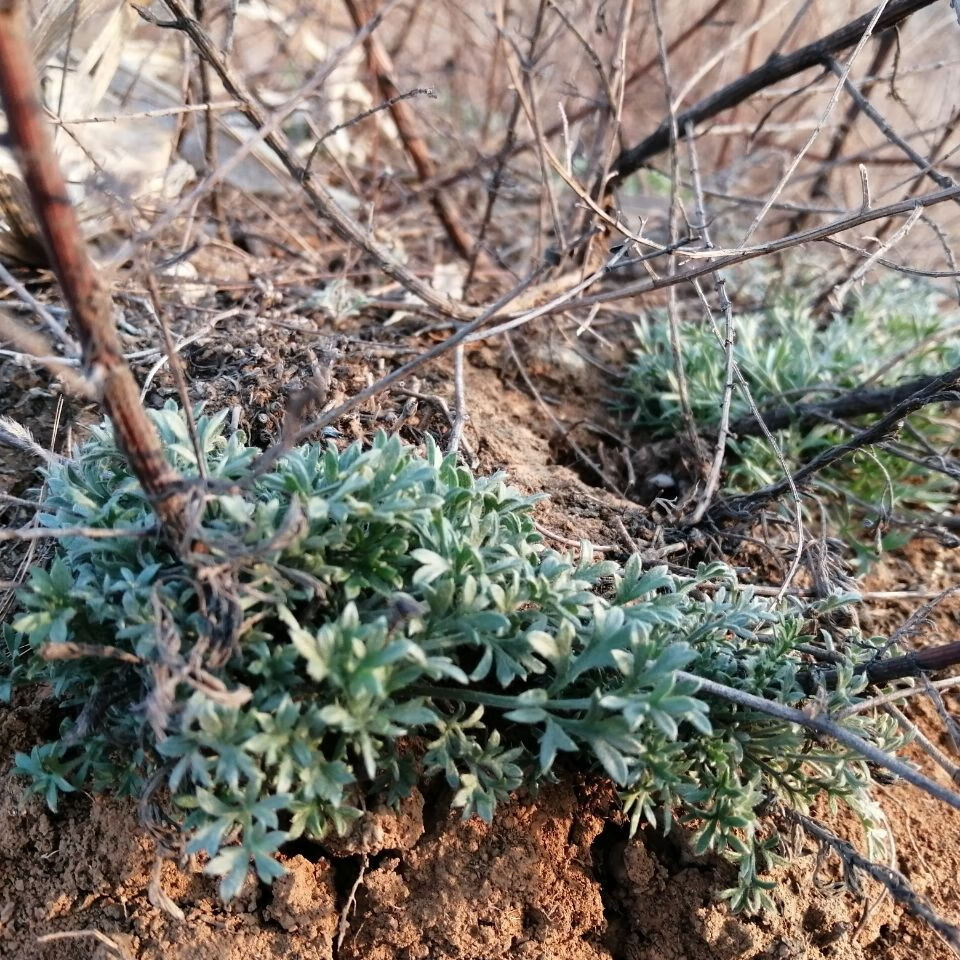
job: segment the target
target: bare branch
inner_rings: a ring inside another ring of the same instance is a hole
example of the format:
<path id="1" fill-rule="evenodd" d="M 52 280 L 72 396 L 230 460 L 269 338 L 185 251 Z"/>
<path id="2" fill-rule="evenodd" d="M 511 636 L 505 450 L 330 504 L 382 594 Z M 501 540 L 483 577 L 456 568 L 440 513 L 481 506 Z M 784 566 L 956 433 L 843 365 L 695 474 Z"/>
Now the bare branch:
<path id="1" fill-rule="evenodd" d="M 905 417 L 928 405 L 946 401 L 954 401 L 958 398 L 957 389 L 960 384 L 960 366 L 933 378 L 923 387 L 898 403 L 876 422 L 860 431 L 848 441 L 831 447 L 814 458 L 795 472 L 791 480 L 798 486 L 817 473 L 856 450 L 878 443 L 896 430 Z M 769 485 L 755 492 L 717 503 L 706 516 L 714 521 L 727 517 L 749 515 L 759 507 L 784 493 L 790 487 L 787 479 Z"/>
<path id="2" fill-rule="evenodd" d="M 421 181 L 428 181 L 435 176 L 436 166 L 429 154 L 425 141 L 417 131 L 413 113 L 394 80 L 394 70 L 389 54 L 374 32 L 368 31 L 363 42 L 365 47 L 370 68 L 375 77 L 382 96 L 387 101 L 391 115 L 401 139 Z M 429 195 L 429 199 L 450 241 L 461 257 L 470 260 L 473 245 L 450 200 L 448 191 L 433 190 Z M 362 10 L 360 0 L 343 0 L 357 31 L 362 30 L 369 19 Z"/>
<path id="3" fill-rule="evenodd" d="M 760 712 L 814 731 L 830 738 L 858 754 L 870 762 L 882 767 L 952 807 L 960 811 L 960 794 L 946 788 L 914 769 L 906 763 L 880 749 L 825 715 L 805 712 L 684 671 L 676 671 L 677 677 L 696 686 L 700 693 L 728 701 L 742 707 Z"/>
<path id="4" fill-rule="evenodd" d="M 23 7 L 19 0 L 4 0 L 0 5 L 0 90 L 11 138 L 52 263 L 81 343 L 84 369 L 98 392 L 131 469 L 152 502 L 166 532 L 177 542 L 184 531 L 183 506 L 180 477 L 168 464 L 155 431 L 139 399 L 137 384 L 126 362 L 113 324 L 111 299 L 91 261 L 52 146 L 41 105 L 36 76 L 30 53 Z"/>
<path id="5" fill-rule="evenodd" d="M 185 33 L 201 55 L 211 66 L 230 96 L 242 104 L 241 111 L 289 173 L 300 185 L 315 208 L 340 238 L 357 246 L 373 258 L 382 271 L 428 305 L 455 319 L 465 320 L 476 316 L 477 312 L 444 296 L 422 281 L 392 255 L 377 245 L 359 223 L 338 205 L 333 196 L 310 172 L 305 166 L 296 161 L 278 130 L 284 111 L 280 111 L 271 120 L 256 102 L 244 83 L 231 69 L 209 36 L 189 14 L 181 0 L 163 0 L 176 19 L 172 22 L 157 25 L 178 29 Z M 361 32 L 360 39 L 368 35 L 380 21 L 379 16 L 369 21 Z M 310 85 L 320 86 L 329 71 L 322 70 Z M 155 18 L 138 7 L 138 11 L 146 20 L 158 24 Z"/>
<path id="6" fill-rule="evenodd" d="M 875 14 L 874 10 L 852 21 L 830 34 L 788 55 L 774 55 L 759 67 L 689 108 L 677 117 L 677 123 L 682 128 L 689 122 L 698 124 L 738 104 L 763 89 L 815 66 L 824 66 L 827 58 L 855 44 L 860 40 Z M 651 157 L 668 148 L 670 143 L 670 120 L 667 119 L 650 135 L 637 145 L 622 152 L 615 162 L 611 186 L 637 170 Z M 885 30 L 900 23 L 916 11 L 930 5 L 935 0 L 891 0 L 874 26 L 874 32 Z"/>

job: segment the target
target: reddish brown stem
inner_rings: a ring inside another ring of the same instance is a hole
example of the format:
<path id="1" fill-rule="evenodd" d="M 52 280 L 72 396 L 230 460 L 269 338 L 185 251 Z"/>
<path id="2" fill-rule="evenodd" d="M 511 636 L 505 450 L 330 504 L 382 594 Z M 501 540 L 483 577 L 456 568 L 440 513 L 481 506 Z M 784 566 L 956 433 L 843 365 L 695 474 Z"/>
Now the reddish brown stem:
<path id="1" fill-rule="evenodd" d="M 436 167 L 430 155 L 423 137 L 419 134 L 414 114 L 408 103 L 400 97 L 400 91 L 393 78 L 394 70 L 389 54 L 375 34 L 368 34 L 364 41 L 369 66 L 376 79 L 381 96 L 388 102 L 391 115 L 404 146 L 422 182 L 431 181 L 436 175 Z M 448 199 L 448 194 L 435 189 L 429 194 L 429 199 L 448 237 L 461 257 L 470 260 L 474 245 Z M 343 0 L 357 31 L 361 30 L 370 18 L 357 0 Z"/>
<path id="2" fill-rule="evenodd" d="M 0 0 L 0 93 L 11 140 L 49 256 L 82 347 L 85 371 L 114 427 L 118 444 L 150 500 L 167 533 L 178 541 L 184 530 L 183 496 L 179 475 L 167 464 L 158 437 L 140 401 L 138 387 L 126 361 L 112 319 L 112 302 L 91 260 L 55 154 L 39 96 L 37 78 L 28 43 L 23 5 L 19 0 Z"/>

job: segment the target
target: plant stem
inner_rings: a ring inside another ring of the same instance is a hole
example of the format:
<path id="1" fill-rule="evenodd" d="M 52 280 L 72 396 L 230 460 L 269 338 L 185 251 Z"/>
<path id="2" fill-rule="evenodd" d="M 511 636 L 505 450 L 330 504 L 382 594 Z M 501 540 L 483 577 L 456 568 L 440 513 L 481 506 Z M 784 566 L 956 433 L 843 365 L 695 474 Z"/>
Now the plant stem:
<path id="1" fill-rule="evenodd" d="M 114 427 L 118 443 L 130 466 L 149 498 L 168 535 L 179 541 L 185 529 L 184 499 L 179 476 L 168 464 L 157 436 L 140 401 L 137 384 L 127 364 L 112 319 L 112 302 L 90 258 L 43 116 L 36 74 L 27 37 L 23 3 L 19 0 L 0 0 L 0 93 L 13 146 L 49 256 L 81 344 L 84 369 Z"/>
<path id="2" fill-rule="evenodd" d="M 920 773 L 904 762 L 880 749 L 825 715 L 802 711 L 695 675 L 678 669 L 677 677 L 697 684 L 699 693 L 723 699 L 736 704 L 804 727 L 830 737 L 871 763 L 881 766 L 947 804 L 960 811 L 960 795 Z"/>
<path id="3" fill-rule="evenodd" d="M 549 699 L 533 703 L 518 702 L 516 696 L 473 691 L 468 688 L 449 688 L 429 686 L 417 686 L 414 691 L 416 694 L 432 698 L 466 702 L 506 710 L 513 710 L 527 708 L 540 708 L 546 710 L 580 711 L 589 709 L 594 703 L 593 698 Z"/>

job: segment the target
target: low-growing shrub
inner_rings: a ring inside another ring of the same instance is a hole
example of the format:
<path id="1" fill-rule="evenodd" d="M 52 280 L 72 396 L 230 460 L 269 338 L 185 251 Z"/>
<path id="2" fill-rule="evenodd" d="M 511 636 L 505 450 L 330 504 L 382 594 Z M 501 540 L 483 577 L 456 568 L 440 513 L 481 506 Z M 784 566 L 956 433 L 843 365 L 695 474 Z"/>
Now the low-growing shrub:
<path id="1" fill-rule="evenodd" d="M 697 852 L 716 851 L 739 865 L 739 882 L 726 894 L 737 909 L 770 903 L 761 873 L 776 857 L 777 835 L 767 815 L 782 805 L 805 811 L 819 795 L 848 804 L 862 820 L 872 850 L 882 839 L 867 763 L 845 748 L 809 737 L 803 728 L 727 702 L 705 700 L 682 670 L 789 705 L 805 703 L 800 645 L 811 642 L 819 611 L 842 600 L 789 608 L 755 596 L 723 565 L 704 566 L 692 577 L 597 558 L 585 543 L 577 560 L 543 546 L 532 519 L 533 498 L 519 496 L 499 475 L 477 479 L 428 441 L 425 454 L 380 433 L 368 448 L 308 445 L 286 454 L 270 473 L 241 484 L 254 454 L 239 433 L 224 436 L 225 414 L 198 418 L 199 437 L 211 481 L 194 539 L 190 563 L 181 561 L 154 532 L 151 508 L 104 425 L 96 429 L 74 457 L 49 468 L 41 522 L 50 528 L 93 527 L 116 536 L 60 536 L 49 569 L 34 568 L 20 596 L 23 611 L 5 633 L 5 687 L 43 682 L 63 710 L 60 738 L 16 757 L 16 769 L 54 810 L 62 794 L 81 789 L 135 794 L 165 784 L 193 853 L 203 851 L 226 899 L 237 893 L 252 864 L 266 882 L 281 872 L 274 855 L 290 839 L 347 830 L 370 797 L 396 802 L 421 778 L 444 777 L 462 814 L 489 817 L 510 793 L 591 765 L 618 784 L 631 825 L 690 823 Z M 170 407 L 153 415 L 171 460 L 185 475 L 197 475 L 185 419 Z M 816 710 L 832 711 L 855 702 L 864 682 L 850 659 L 815 699 Z M 899 745 L 891 719 L 863 712 L 842 723 L 886 751 Z M 865 637 L 847 647 L 835 636 L 833 646 L 864 658 L 875 649 Z"/>
<path id="2" fill-rule="evenodd" d="M 767 291 L 772 305 L 761 311 L 737 315 L 734 355 L 758 409 L 822 402 L 866 383 L 878 390 L 906 379 L 938 373 L 960 364 L 960 327 L 957 316 L 943 316 L 936 293 L 912 280 L 868 289 L 846 314 L 824 318 L 816 315 L 804 298 L 795 292 Z M 911 416 L 903 440 L 908 459 L 883 446 L 861 451 L 816 475 L 807 483 L 807 522 L 855 547 L 864 540 L 864 528 L 885 530 L 884 518 L 899 506 L 939 512 L 952 509 L 956 494 L 956 480 L 917 460 L 958 451 L 956 425 L 947 420 L 941 407 L 929 407 Z M 636 326 L 638 345 L 626 376 L 621 404 L 631 425 L 654 436 L 678 436 L 683 430 L 679 390 L 666 320 L 647 318 Z M 699 319 L 681 321 L 679 335 L 684 372 L 692 414 L 708 445 L 717 435 L 726 375 L 724 349 L 711 325 Z M 773 448 L 762 435 L 728 436 L 723 485 L 728 493 L 747 493 L 779 480 L 784 475 Z M 791 471 L 852 435 L 842 425 L 825 418 L 816 423 L 798 423 L 774 432 Z M 735 385 L 730 410 L 731 422 L 751 416 L 749 402 Z M 903 530 L 891 530 L 884 545 L 891 548 L 905 541 Z M 871 418 L 859 417 L 852 422 L 861 426 Z"/>

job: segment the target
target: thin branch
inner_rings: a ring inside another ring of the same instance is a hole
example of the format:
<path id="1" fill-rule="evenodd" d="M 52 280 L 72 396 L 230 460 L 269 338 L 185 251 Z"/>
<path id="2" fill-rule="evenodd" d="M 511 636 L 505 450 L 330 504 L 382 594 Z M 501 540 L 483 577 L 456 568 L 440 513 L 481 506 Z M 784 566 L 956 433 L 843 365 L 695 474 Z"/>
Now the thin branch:
<path id="1" fill-rule="evenodd" d="M 890 867 L 875 863 L 862 855 L 847 841 L 842 839 L 808 816 L 784 807 L 781 812 L 821 844 L 834 850 L 843 862 L 845 876 L 853 870 L 859 870 L 867 874 L 882 885 L 911 915 L 927 923 L 935 930 L 956 950 L 960 950 L 960 927 L 950 923 L 939 916 L 928 902 L 912 889 L 906 878 L 898 871 Z"/>
<path id="2" fill-rule="evenodd" d="M 145 282 L 150 298 L 149 302 L 155 319 L 161 330 L 166 358 L 170 366 L 178 392 L 182 411 L 185 419 L 195 458 L 198 474 L 203 481 L 207 481 L 207 471 L 206 456 L 199 438 L 185 374 L 167 322 L 162 301 L 155 278 L 149 270 L 145 275 Z"/>
<path id="3" fill-rule="evenodd" d="M 899 657 L 873 660 L 857 666 L 855 673 L 865 675 L 871 685 L 882 686 L 901 679 L 918 677 L 923 673 L 944 670 L 960 663 L 960 641 L 923 648 Z M 808 694 L 814 693 L 820 685 L 830 688 L 835 685 L 837 677 L 836 670 L 806 670 L 798 674 L 798 682 Z"/>
<path id="4" fill-rule="evenodd" d="M 905 731 L 911 742 L 924 751 L 949 777 L 953 783 L 960 784 L 960 768 L 935 744 L 928 738 L 918 726 L 898 708 L 892 704 L 887 703 L 883 705 L 881 709 L 894 718 L 898 725 Z"/>
<path id="5" fill-rule="evenodd" d="M 668 46 L 667 51 L 670 55 L 679 50 L 691 40 L 702 36 L 702 31 L 712 23 L 730 0 L 715 0 L 711 7 L 692 23 Z M 476 175 L 479 170 L 499 162 L 498 158 L 486 158 L 478 162 L 460 167 L 444 175 L 436 182 L 425 186 L 431 189 L 449 187 Z M 623 83 L 624 89 L 630 89 L 642 81 L 658 65 L 658 58 L 655 54 L 632 72 Z M 566 114 L 566 124 L 573 124 L 587 117 L 605 104 L 589 102 Z M 536 147 L 536 140 L 525 140 L 513 145 L 507 156 L 507 160 Z M 544 131 L 544 135 L 548 140 L 563 132 L 564 120 L 555 123 Z M 393 208 L 387 204 L 384 212 L 393 212 Z M 642 36 L 636 40 L 638 46 Z"/>
<path id="6" fill-rule="evenodd" d="M 928 384 L 900 402 L 874 423 L 860 431 L 846 442 L 832 446 L 805 464 L 793 474 L 792 480 L 797 486 L 832 464 L 858 449 L 878 443 L 896 430 L 905 417 L 928 405 L 958 400 L 957 389 L 960 384 L 960 367 L 956 367 L 930 380 Z M 706 516 L 715 522 L 724 517 L 739 517 L 753 513 L 761 506 L 785 492 L 789 486 L 788 480 L 784 479 L 749 494 L 719 502 Z"/>
<path id="7" fill-rule="evenodd" d="M 910 380 L 893 387 L 871 390 L 859 388 L 845 392 L 836 397 L 817 402 L 778 406 L 761 410 L 761 415 L 769 430 L 780 430 L 792 425 L 805 428 L 825 419 L 844 419 L 883 412 L 907 399 L 937 381 L 939 375 L 929 375 Z M 755 436 L 759 431 L 755 418 L 749 415 L 733 421 L 730 427 L 731 433 L 737 436 Z"/>
<path id="8" fill-rule="evenodd" d="M 340 131 L 349 128 L 378 113 L 392 108 L 397 102 L 425 95 L 431 99 L 437 99 L 437 94 L 433 89 L 418 87 L 404 93 L 400 93 L 332 127 L 319 136 L 307 157 L 304 165 L 307 171 L 310 171 L 317 154 L 325 141 Z"/>
<path id="9" fill-rule="evenodd" d="M 204 152 L 205 174 L 217 168 L 218 161 L 217 119 L 214 113 L 208 111 L 203 115 L 204 131 Z M 210 192 L 210 208 L 220 239 L 230 242 L 230 233 L 223 202 L 222 183 L 215 186 Z M 209 65 L 202 57 L 197 60 L 200 93 L 199 100 L 208 103 L 212 101 L 211 88 L 211 74 Z M 204 24 L 206 15 L 205 0 L 193 0 L 194 12 L 198 23 Z"/>
<path id="10" fill-rule="evenodd" d="M 849 59 L 844 65 L 839 82 L 835 87 L 824 110 L 810 135 L 793 157 L 760 211 L 750 225 L 740 244 L 744 246 L 759 227 L 773 205 L 777 200 L 804 157 L 813 145 L 830 116 L 839 98 L 842 87 L 856 60 L 875 30 L 887 7 L 893 5 L 887 0 L 882 0 L 872 13 Z"/>
<path id="11" fill-rule="evenodd" d="M 26 305 L 42 320 L 49 330 L 64 347 L 68 351 L 72 354 L 79 353 L 78 346 L 47 308 L 33 297 L 30 293 L 4 265 L 0 262 L 0 280 L 8 286 L 19 298 Z"/>
<path id="12" fill-rule="evenodd" d="M 291 431 L 285 441 L 267 450 L 253 462 L 248 473 L 248 480 L 262 475 L 283 453 L 288 446 L 303 441 L 368 400 L 382 392 L 431 360 L 446 353 L 468 339 L 470 335 L 496 315 L 507 305 L 532 286 L 547 270 L 547 266 L 540 266 L 529 274 L 524 280 L 488 307 L 474 320 L 461 326 L 457 332 L 389 373 L 373 384 L 359 391 L 339 406 L 325 412 L 318 418 Z"/>
<path id="13" fill-rule="evenodd" d="M 468 320 L 476 316 L 477 312 L 437 292 L 373 240 L 367 231 L 337 203 L 333 196 L 292 154 L 280 131 L 283 120 L 302 103 L 302 98 L 320 88 L 339 61 L 339 54 L 321 68 L 313 78 L 270 117 L 259 106 L 245 84 L 232 70 L 209 36 L 187 12 L 181 0 L 163 0 L 176 19 L 163 24 L 142 8 L 136 8 L 141 17 L 158 26 L 180 30 L 185 33 L 203 58 L 209 62 L 228 94 L 242 105 L 239 109 L 255 129 L 255 135 L 245 142 L 240 150 L 187 196 L 175 210 L 186 209 L 243 156 L 252 151 L 261 140 L 270 148 L 293 179 L 299 184 L 318 213 L 341 239 L 357 246 L 374 259 L 382 271 L 426 304 L 455 319 Z M 369 21 L 346 47 L 362 42 L 381 22 L 382 13 Z M 154 231 L 171 219 L 169 213 L 152 226 Z"/>
<path id="14" fill-rule="evenodd" d="M 826 58 L 854 45 L 860 40 L 875 14 L 875 9 L 847 24 L 830 34 L 788 55 L 775 55 L 757 68 L 689 108 L 676 118 L 682 128 L 689 122 L 697 124 L 737 105 L 761 90 L 812 67 L 824 65 Z M 670 121 L 666 118 L 657 130 L 635 146 L 621 152 L 615 163 L 611 187 L 637 170 L 651 157 L 668 148 L 670 141 Z M 898 24 L 918 10 L 930 5 L 935 0 L 891 0 L 873 27 L 875 32 L 885 30 Z"/>
<path id="15" fill-rule="evenodd" d="M 637 296 L 684 282 L 727 268 L 815 241 L 827 240 L 835 234 L 877 220 L 912 213 L 918 203 L 925 208 L 960 197 L 960 185 L 865 211 L 859 210 L 826 224 L 739 250 L 715 250 L 712 260 L 710 252 L 681 250 L 680 254 L 693 258 L 695 262 L 671 275 L 651 278 L 622 285 L 611 291 L 605 291 L 578 299 L 572 306 L 580 308 Z M 569 302 L 565 300 L 563 304 L 551 307 L 546 312 L 569 309 Z"/>
<path id="16" fill-rule="evenodd" d="M 677 220 L 679 169 L 678 145 L 679 131 L 674 105 L 674 96 L 658 0 L 649 0 L 654 26 L 659 60 L 670 125 L 670 189 L 668 221 L 668 241 L 672 246 L 677 236 Z M 679 402 L 684 425 L 699 465 L 703 464 L 705 455 L 693 415 L 683 362 L 683 356 L 679 333 L 679 321 L 675 286 L 668 288 L 667 314 L 669 339 Z M 668 275 L 676 273 L 676 259 L 670 256 L 668 263 Z"/>
<path id="17" fill-rule="evenodd" d="M 374 75 L 382 97 L 387 101 L 391 115 L 404 147 L 414 166 L 421 182 L 429 181 L 435 176 L 436 166 L 430 155 L 423 137 L 417 132 L 414 114 L 399 89 L 394 79 L 394 68 L 387 50 L 373 31 L 368 31 L 363 41 L 370 69 Z M 472 243 L 450 199 L 450 192 L 436 190 L 427 195 L 454 249 L 465 259 L 470 260 Z M 368 18 L 362 10 L 359 0 L 343 0 L 355 28 L 359 31 L 363 29 Z"/>
<path id="18" fill-rule="evenodd" d="M 793 559 L 777 595 L 778 601 L 783 599 L 801 563 L 806 539 L 801 496 L 791 474 L 781 445 L 771 431 L 757 406 L 748 383 L 739 365 L 734 359 L 732 369 L 737 385 L 749 408 L 752 421 L 772 451 L 783 474 L 793 503 L 797 538 Z M 693 285 L 705 309 L 718 341 L 723 342 L 722 338 L 699 280 L 694 280 Z"/>
<path id="19" fill-rule="evenodd" d="M 229 100 L 194 104 L 186 104 L 177 106 L 134 112 L 64 118 L 52 117 L 50 121 L 60 126 L 71 126 L 91 124 L 112 123 L 149 119 L 155 119 L 201 112 L 211 112 L 231 110 L 235 110 L 243 104 L 237 101 Z"/>
<path id="20" fill-rule="evenodd" d="M 516 129 L 521 109 L 520 90 L 515 88 L 502 146 L 496 157 L 494 170 L 487 191 L 487 199 L 473 251 L 471 255 L 461 294 L 466 297 L 473 280 L 480 254 L 493 216 L 493 212 L 503 183 L 508 161 L 513 152 L 516 139 Z M 528 47 L 527 63 L 535 63 L 537 45 L 543 24 L 547 0 L 539 0 L 537 12 Z M 497 24 L 496 41 L 498 45 L 506 43 L 503 4 L 502 0 L 497 5 L 495 16 Z"/>
<path id="21" fill-rule="evenodd" d="M 870 699 L 859 702 L 841 710 L 836 716 L 838 720 L 877 708 L 885 704 L 911 698 L 924 693 L 925 689 L 921 686 L 912 686 L 897 689 L 878 695 Z M 930 682 L 930 686 L 938 691 L 953 689 L 960 686 L 960 677 L 956 676 Z"/>
<path id="22" fill-rule="evenodd" d="M 830 738 L 858 754 L 868 761 L 887 770 L 954 808 L 960 810 L 960 795 L 944 787 L 913 768 L 903 761 L 872 744 L 827 716 L 803 711 L 678 669 L 676 677 L 695 685 L 700 693 L 728 701 L 741 707 L 757 711 L 817 732 Z"/>
<path id="23" fill-rule="evenodd" d="M 44 934 L 36 938 L 36 944 L 41 945 L 63 941 L 86 939 L 93 939 L 108 950 L 111 955 L 118 957 L 122 960 L 128 960 L 129 956 L 128 952 L 115 940 L 98 929 L 87 929 L 60 931 Z"/>
<path id="24" fill-rule="evenodd" d="M 843 282 L 837 286 L 833 294 L 833 300 L 842 309 L 848 295 L 853 285 L 870 271 L 876 263 L 910 232 L 923 215 L 923 208 L 918 206 L 902 225 L 888 238 L 882 241 L 872 253 L 855 268 Z"/>
<path id="25" fill-rule="evenodd" d="M 49 528 L 29 527 L 17 529 L 0 529 L 0 541 L 31 541 L 45 539 L 79 538 L 94 539 L 111 539 L 129 537 L 138 538 L 156 535 L 157 530 L 154 526 L 128 529 L 120 528 L 78 527 Z"/>
<path id="26" fill-rule="evenodd" d="M 454 362 L 455 416 L 453 420 L 447 447 L 448 452 L 455 452 L 459 449 L 463 432 L 468 416 L 466 401 L 464 370 L 464 346 L 461 342 L 454 350 Z"/>
<path id="27" fill-rule="evenodd" d="M 691 517 L 691 522 L 695 524 L 699 522 L 710 505 L 719 485 L 729 429 L 729 420 L 734 386 L 735 360 L 734 355 L 735 331 L 733 309 L 722 274 L 716 272 L 713 276 L 714 284 L 724 317 L 723 347 L 724 353 L 724 384 L 721 405 L 721 413 L 714 453 L 702 495 Z M 695 141 L 693 123 L 688 123 L 684 129 L 689 154 L 697 223 L 693 226 L 700 233 L 705 249 L 713 248 L 706 211 Z"/>
<path id="28" fill-rule="evenodd" d="M 897 134 L 885 119 L 855 85 L 848 76 L 843 76 L 841 68 L 833 58 L 827 58 L 825 62 L 831 71 L 842 80 L 846 91 L 859 109 L 869 118 L 886 138 L 903 152 L 920 170 L 926 176 L 940 187 L 945 188 L 956 186 L 956 180 L 932 168 L 930 161 L 919 153 L 905 140 Z M 960 203 L 960 198 L 955 202 Z"/>
<path id="29" fill-rule="evenodd" d="M 0 341 L 7 342 L 17 348 L 14 358 L 25 365 L 31 366 L 35 363 L 42 365 L 55 377 L 59 379 L 66 390 L 78 396 L 86 398 L 94 398 L 94 392 L 89 381 L 72 369 L 80 363 L 76 359 L 57 356 L 52 345 L 47 338 L 27 328 L 0 311 Z M 10 356 L 10 351 L 3 350 L 0 354 Z"/>
<path id="30" fill-rule="evenodd" d="M 841 156 L 844 146 L 862 108 L 855 100 L 848 107 L 847 111 L 831 142 L 826 155 L 826 163 L 812 184 L 810 191 L 811 199 L 821 199 L 827 197 L 827 187 L 832 164 Z M 881 35 L 868 74 L 869 79 L 864 81 L 865 90 L 869 91 L 876 82 L 876 78 L 896 44 L 897 35 L 895 30 L 888 30 Z M 803 221 L 799 218 L 794 222 L 793 229 L 799 229 Z M 848 88 L 854 84 L 848 78 L 847 82 Z"/>

